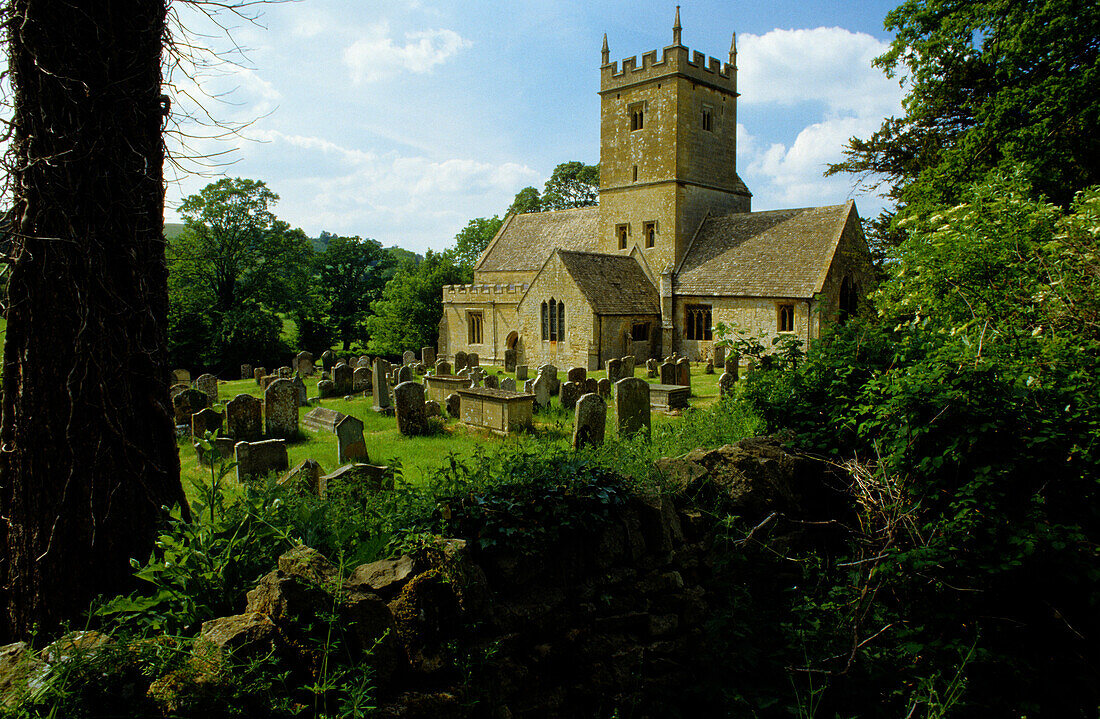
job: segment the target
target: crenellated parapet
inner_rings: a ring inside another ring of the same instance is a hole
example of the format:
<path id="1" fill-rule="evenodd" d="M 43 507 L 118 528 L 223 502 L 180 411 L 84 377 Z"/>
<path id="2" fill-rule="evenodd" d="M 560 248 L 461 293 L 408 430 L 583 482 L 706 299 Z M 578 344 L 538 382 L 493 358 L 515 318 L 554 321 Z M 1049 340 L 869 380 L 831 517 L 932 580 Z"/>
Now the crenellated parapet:
<path id="1" fill-rule="evenodd" d="M 445 285 L 442 292 L 444 303 L 467 304 L 498 302 L 511 303 L 518 303 L 523 294 L 527 291 L 529 284 L 479 284 Z"/>
<path id="2" fill-rule="evenodd" d="M 619 62 L 611 62 L 601 66 L 601 94 L 618 91 L 628 87 L 672 76 L 680 76 L 717 89 L 736 94 L 736 67 L 730 63 L 722 61 L 681 45 L 671 45 L 663 49 L 659 59 L 657 51 L 643 53 L 640 64 L 637 57 L 629 57 Z"/>

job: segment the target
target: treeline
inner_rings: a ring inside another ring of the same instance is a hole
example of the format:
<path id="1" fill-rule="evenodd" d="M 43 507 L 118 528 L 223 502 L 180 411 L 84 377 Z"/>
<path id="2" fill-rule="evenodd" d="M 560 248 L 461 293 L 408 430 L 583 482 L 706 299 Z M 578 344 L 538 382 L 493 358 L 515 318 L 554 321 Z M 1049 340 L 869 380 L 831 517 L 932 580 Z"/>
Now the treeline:
<path id="1" fill-rule="evenodd" d="M 185 222 L 181 231 L 168 239 L 169 291 L 169 349 L 172 365 L 227 374 L 244 362 L 273 362 L 304 348 L 317 351 L 334 346 L 378 354 L 396 354 L 436 343 L 442 311 L 440 299 L 443 285 L 471 282 L 475 262 L 504 222 L 499 216 L 471 219 L 444 252 L 428 251 L 424 257 L 398 247 L 383 248 L 377 240 L 323 233 L 314 239 L 275 216 L 274 207 L 279 198 L 263 181 L 226 177 L 183 201 L 178 211 Z M 569 161 L 557 167 L 541 192 L 531 186 L 520 191 L 505 214 L 595 205 L 598 189 L 598 167 Z"/>

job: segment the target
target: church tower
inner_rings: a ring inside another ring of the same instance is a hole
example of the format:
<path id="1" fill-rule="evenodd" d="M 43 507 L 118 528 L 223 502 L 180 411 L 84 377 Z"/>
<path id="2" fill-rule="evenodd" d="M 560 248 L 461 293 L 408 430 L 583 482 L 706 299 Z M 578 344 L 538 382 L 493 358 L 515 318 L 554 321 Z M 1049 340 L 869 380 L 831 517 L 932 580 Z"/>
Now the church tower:
<path id="1" fill-rule="evenodd" d="M 705 215 L 749 211 L 751 194 L 736 173 L 736 43 L 731 44 L 728 64 L 689 49 L 682 44 L 679 10 L 677 6 L 672 45 L 665 47 L 659 60 L 655 50 L 642 55 L 640 67 L 635 56 L 623 60 L 621 69 L 611 61 L 606 35 L 603 43 L 601 77 L 601 136 L 599 214 L 599 252 L 629 254 L 636 246 L 654 273 L 666 273 L 677 265 Z"/>

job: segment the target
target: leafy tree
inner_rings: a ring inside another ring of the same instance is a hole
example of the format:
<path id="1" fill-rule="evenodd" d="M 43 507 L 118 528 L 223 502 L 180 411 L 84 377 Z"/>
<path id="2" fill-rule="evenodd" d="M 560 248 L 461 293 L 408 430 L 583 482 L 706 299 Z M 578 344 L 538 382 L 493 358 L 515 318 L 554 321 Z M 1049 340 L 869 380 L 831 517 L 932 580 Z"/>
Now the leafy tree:
<path id="1" fill-rule="evenodd" d="M 596 205 L 598 201 L 599 181 L 599 165 L 586 165 L 578 161 L 570 161 L 558 165 L 545 184 L 541 200 L 541 210 L 561 210 Z"/>
<path id="2" fill-rule="evenodd" d="M 365 340 L 365 323 L 372 302 L 380 298 L 388 277 L 388 272 L 396 263 L 392 254 L 382 249 L 381 244 L 374 240 L 363 240 L 358 237 L 344 237 L 330 236 L 325 251 L 316 256 L 319 292 L 327 321 L 346 351 L 354 340 Z"/>
<path id="3" fill-rule="evenodd" d="M 542 202 L 542 198 L 537 188 L 529 186 L 520 190 L 516 195 L 513 202 L 507 210 L 505 215 L 539 212 L 543 210 Z"/>
<path id="4" fill-rule="evenodd" d="M 457 264 L 469 273 L 472 273 L 473 268 L 481 254 L 501 228 L 503 221 L 497 215 L 490 218 L 474 218 L 456 235 L 454 248 L 450 250 Z"/>
<path id="5" fill-rule="evenodd" d="M 383 291 L 382 298 L 371 304 L 374 315 L 367 319 L 371 352 L 395 354 L 408 350 L 416 351 L 425 346 L 434 346 L 438 339 L 438 326 L 442 316 L 442 289 L 444 285 L 462 283 L 465 272 L 446 254 L 435 253 L 429 250 L 423 262 L 416 266 L 406 265 L 401 267 Z"/>
<path id="6" fill-rule="evenodd" d="M 15 103 L 8 121 L 7 163 L 13 205 L 4 258 L 9 265 L 7 325 L 4 358 L 0 468 L 0 641 L 30 638 L 35 631 L 49 633 L 65 620 L 79 623 L 94 596 L 125 591 L 132 581 L 131 560 L 149 557 L 165 505 L 185 505 L 166 384 L 165 322 L 167 303 L 163 229 L 163 165 L 161 67 L 168 4 L 162 0 L 116 0 L 82 4 L 79 11 L 60 3 L 9 0 L 0 7 L 8 53 L 7 76 Z"/>
<path id="7" fill-rule="evenodd" d="M 931 0 L 907 0 L 886 16 L 885 28 L 897 34 L 889 51 L 874 61 L 891 76 L 905 73 L 910 89 L 904 101 L 905 115 L 887 119 L 869 139 L 851 138 L 844 162 L 830 166 L 827 174 L 851 172 L 888 185 L 888 195 L 905 207 L 957 203 L 970 186 L 995 168 L 1020 168 L 1024 179 L 1041 195 L 1065 208 L 1078 190 L 1100 181 L 1100 139 L 1094 130 L 1100 123 L 1100 42 L 1100 5 L 1074 0 L 1045 0 L 1025 3 L 978 0 L 944 3 Z M 895 241 L 901 238 L 894 226 L 879 227 L 879 236 Z"/>

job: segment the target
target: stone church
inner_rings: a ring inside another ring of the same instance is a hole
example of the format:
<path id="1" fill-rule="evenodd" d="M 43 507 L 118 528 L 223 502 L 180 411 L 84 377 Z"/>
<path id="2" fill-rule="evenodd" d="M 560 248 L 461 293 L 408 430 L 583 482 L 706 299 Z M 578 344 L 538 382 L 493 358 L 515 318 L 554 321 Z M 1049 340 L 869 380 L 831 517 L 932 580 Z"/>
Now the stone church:
<path id="1" fill-rule="evenodd" d="M 484 363 L 503 364 L 504 350 L 514 347 L 520 364 L 599 369 L 611 358 L 634 355 L 640 360 L 677 353 L 701 361 L 710 355 L 718 321 L 761 336 L 768 346 L 775 335 L 792 334 L 808 343 L 820 335 L 824 323 L 844 321 L 872 280 L 871 263 L 854 202 L 832 206 L 751 212 L 751 194 L 736 172 L 737 78 L 735 41 L 726 64 L 683 47 L 678 9 L 670 47 L 618 62 L 610 62 L 606 36 L 602 54 L 599 206 L 509 216 L 474 266 L 474 284 L 444 287 L 438 353 L 452 358 L 457 351 L 476 352 Z"/>

